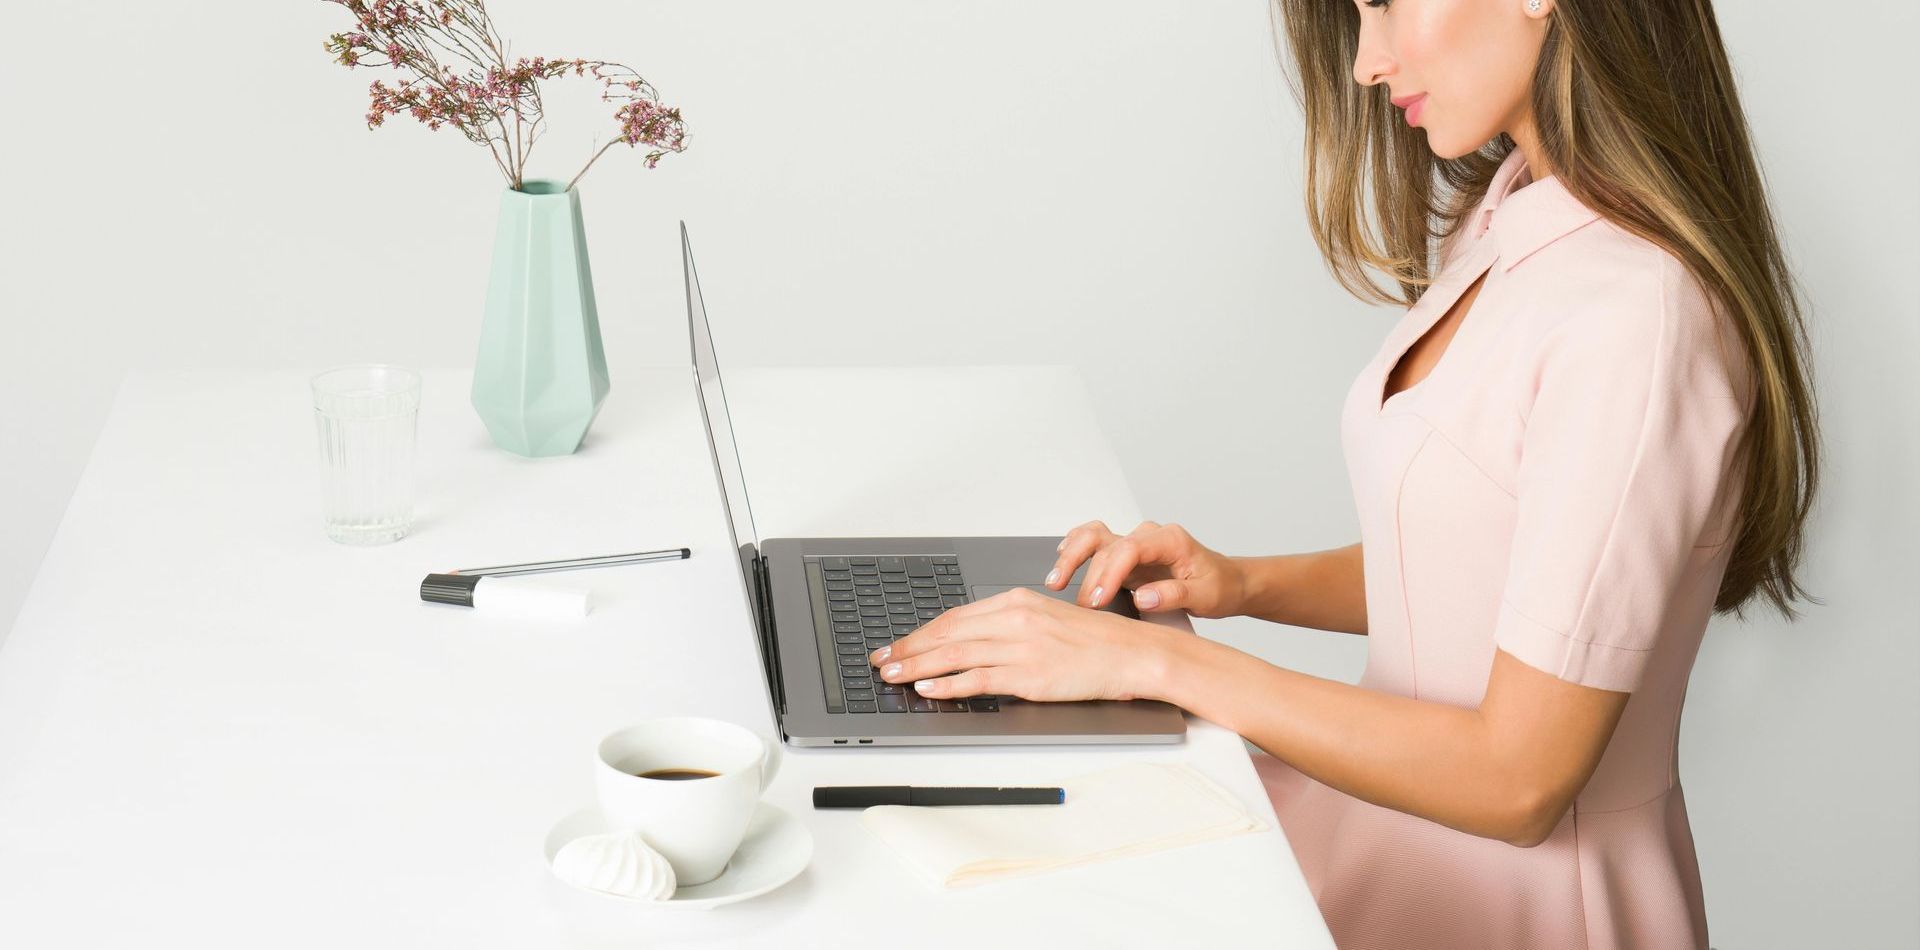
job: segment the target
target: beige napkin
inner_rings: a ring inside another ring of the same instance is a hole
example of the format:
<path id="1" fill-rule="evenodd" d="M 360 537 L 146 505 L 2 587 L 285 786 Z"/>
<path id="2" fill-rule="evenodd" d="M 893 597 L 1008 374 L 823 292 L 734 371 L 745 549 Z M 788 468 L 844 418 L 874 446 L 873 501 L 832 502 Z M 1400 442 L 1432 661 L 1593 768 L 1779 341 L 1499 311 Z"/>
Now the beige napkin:
<path id="1" fill-rule="evenodd" d="M 1078 776 L 1056 784 L 1066 791 L 1063 805 L 969 806 L 873 806 L 864 811 L 863 822 L 936 888 L 957 888 L 1265 830 L 1267 824 L 1251 816 L 1226 789 L 1186 764 L 1136 763 Z"/>

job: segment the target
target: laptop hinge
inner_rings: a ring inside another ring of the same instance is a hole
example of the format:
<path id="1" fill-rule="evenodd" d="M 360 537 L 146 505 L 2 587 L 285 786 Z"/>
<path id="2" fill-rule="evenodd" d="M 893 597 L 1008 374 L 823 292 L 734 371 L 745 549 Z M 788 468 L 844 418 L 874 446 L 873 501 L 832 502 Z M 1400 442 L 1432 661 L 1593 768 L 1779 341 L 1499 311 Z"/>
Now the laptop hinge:
<path id="1" fill-rule="evenodd" d="M 753 606 L 760 619 L 759 629 L 765 631 L 761 648 L 763 667 L 776 713 L 784 717 L 787 707 L 777 644 L 778 640 L 774 620 L 773 600 L 771 589 L 771 572 L 768 567 L 766 558 L 756 553 L 754 557 L 754 569 L 758 582 L 755 586 L 760 593 L 760 601 Z"/>

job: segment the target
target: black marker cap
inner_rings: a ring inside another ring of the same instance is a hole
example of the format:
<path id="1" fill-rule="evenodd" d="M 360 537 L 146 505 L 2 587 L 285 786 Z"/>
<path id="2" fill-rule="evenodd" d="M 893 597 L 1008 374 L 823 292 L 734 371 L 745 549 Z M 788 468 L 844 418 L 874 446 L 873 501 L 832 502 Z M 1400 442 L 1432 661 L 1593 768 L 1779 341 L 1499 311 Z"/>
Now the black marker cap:
<path id="1" fill-rule="evenodd" d="M 813 790 L 813 803 L 815 808 L 864 808 L 879 805 L 912 805 L 910 789 L 906 786 L 816 786 Z"/>
<path id="2" fill-rule="evenodd" d="M 473 590 L 485 575 L 440 574 L 428 574 L 421 584 L 420 593 L 422 601 L 468 607 L 473 607 Z"/>

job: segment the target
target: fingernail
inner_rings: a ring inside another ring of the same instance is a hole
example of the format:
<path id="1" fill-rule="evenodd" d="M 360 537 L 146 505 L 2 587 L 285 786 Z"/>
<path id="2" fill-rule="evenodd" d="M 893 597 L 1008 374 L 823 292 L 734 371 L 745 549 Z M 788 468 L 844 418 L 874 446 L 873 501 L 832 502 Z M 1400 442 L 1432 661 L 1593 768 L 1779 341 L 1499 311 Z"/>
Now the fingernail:
<path id="1" fill-rule="evenodd" d="M 1099 601 L 1103 592 L 1103 586 L 1096 586 L 1093 590 L 1090 599 L 1090 604 L 1097 604 Z"/>
<path id="2" fill-rule="evenodd" d="M 1057 545 L 1056 550 L 1058 552 L 1064 550 L 1064 546 L 1067 540 L 1064 537 L 1061 542 Z"/>
<path id="3" fill-rule="evenodd" d="M 1057 568 L 1049 572 L 1045 579 L 1046 585 L 1051 585 L 1055 583 L 1058 577 L 1059 572 Z"/>
<path id="4" fill-rule="evenodd" d="M 932 689 L 938 689 L 934 680 L 928 680 L 920 680 L 915 683 L 915 689 L 923 694 Z"/>
<path id="5" fill-rule="evenodd" d="M 891 647 L 887 646 L 878 650 L 873 657 L 873 663 L 876 665 L 883 663 L 888 659 L 891 653 Z"/>
<path id="6" fill-rule="evenodd" d="M 893 663 L 882 669 L 882 674 L 883 678 L 891 679 L 900 674 L 903 666 L 901 663 Z"/>
<path id="7" fill-rule="evenodd" d="M 1137 605 L 1150 608 L 1158 605 L 1160 599 L 1158 593 L 1152 590 L 1137 590 L 1134 595 L 1134 599 Z"/>

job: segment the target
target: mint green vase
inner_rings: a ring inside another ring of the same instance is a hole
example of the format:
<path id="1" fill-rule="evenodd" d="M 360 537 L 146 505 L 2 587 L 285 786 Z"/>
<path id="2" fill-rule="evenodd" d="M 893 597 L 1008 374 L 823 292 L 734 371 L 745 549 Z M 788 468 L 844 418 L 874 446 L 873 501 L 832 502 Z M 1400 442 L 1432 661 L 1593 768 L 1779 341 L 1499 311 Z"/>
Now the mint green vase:
<path id="1" fill-rule="evenodd" d="M 471 402 L 497 446 L 524 457 L 569 455 L 579 448 L 609 389 L 578 194 L 559 181 L 528 179 L 521 190 L 506 189 L 502 194 L 489 283 L 471 394 Z"/>

